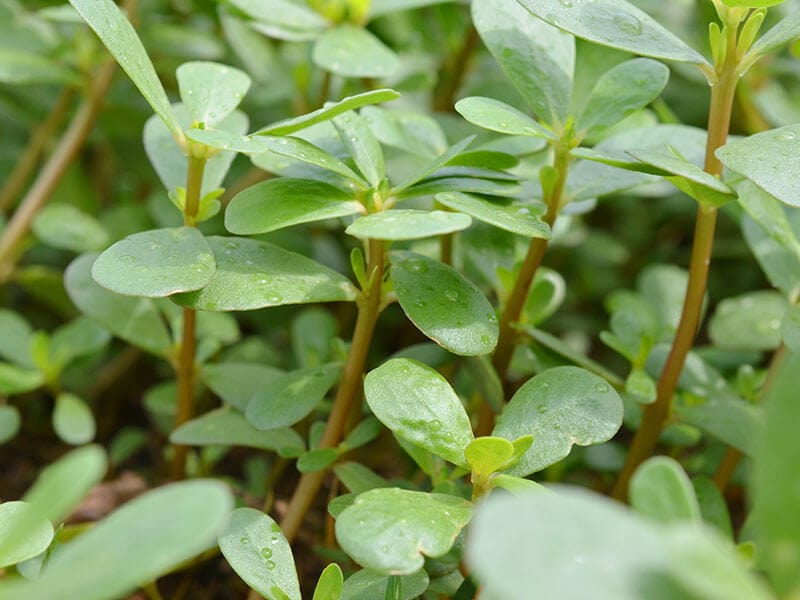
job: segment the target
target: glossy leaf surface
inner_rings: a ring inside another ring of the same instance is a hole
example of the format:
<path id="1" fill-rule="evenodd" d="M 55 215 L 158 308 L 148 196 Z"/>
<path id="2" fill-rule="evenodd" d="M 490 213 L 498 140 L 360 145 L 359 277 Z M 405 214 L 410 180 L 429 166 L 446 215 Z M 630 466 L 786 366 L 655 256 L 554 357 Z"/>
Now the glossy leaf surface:
<path id="1" fill-rule="evenodd" d="M 465 465 L 464 449 L 474 438 L 470 421 L 460 400 L 448 383 L 440 374 L 421 362 L 400 358 L 390 360 L 367 374 L 364 383 L 364 391 L 367 402 L 375 416 L 398 436 L 457 465 Z"/>
<path id="2" fill-rule="evenodd" d="M 353 505 L 344 510 L 336 520 L 336 531 L 337 539 L 344 550 L 358 563 L 385 574 L 398 575 L 411 574 L 419 570 L 424 564 L 424 556 L 437 557 L 446 553 L 451 547 L 462 528 L 468 523 L 472 513 L 472 503 L 454 496 L 411 491 L 394 488 L 382 488 L 369 491 L 359 495 Z"/>
<path id="3" fill-rule="evenodd" d="M 250 87 L 250 77 L 242 71 L 222 64 L 205 61 L 194 61 L 181 64 L 176 71 L 176 75 L 182 101 L 194 121 L 204 124 L 208 128 L 213 128 L 235 110 Z"/>
<path id="4" fill-rule="evenodd" d="M 424 256 L 408 252 L 394 252 L 392 256 L 391 276 L 400 305 L 410 320 L 426 335 L 452 353 L 463 355 L 476 355 L 487 354 L 493 350 L 496 344 L 499 329 L 494 309 L 478 288 L 450 267 Z"/>
<path id="5" fill-rule="evenodd" d="M 217 266 L 214 275 L 205 287 L 199 291 L 177 295 L 172 299 L 179 304 L 203 310 L 223 311 L 234 310 L 247 310 L 289 304 L 354 300 L 354 293 L 349 280 L 332 270 L 310 259 L 268 243 L 243 238 L 211 237 L 206 239 L 213 252 Z"/>
<path id="6" fill-rule="evenodd" d="M 549 239 L 551 235 L 550 228 L 541 218 L 546 211 L 546 206 L 538 201 L 530 204 L 503 204 L 485 199 L 475 195 L 466 194 L 461 192 L 444 192 L 436 195 L 436 201 L 447 207 L 467 214 L 476 219 L 490 224 L 507 231 L 531 238 L 540 238 Z"/>
<path id="7" fill-rule="evenodd" d="M 391 241 L 418 239 L 451 233 L 465 229 L 471 225 L 471 218 L 467 215 L 443 211 L 433 211 L 405 209 L 401 210 L 388 210 L 361 217 L 347 227 L 346 233 L 362 239 L 370 238 Z"/>
<path id="8" fill-rule="evenodd" d="M 478 126 L 488 130 L 511 135 L 520 135 L 545 138 L 552 138 L 553 134 L 528 115 L 509 105 L 496 99 L 478 96 L 461 99 L 456 103 L 455 108 L 466 120 Z"/>
<path id="9" fill-rule="evenodd" d="M 298 579 L 290 546 L 277 523 L 270 517 L 260 511 L 250 508 L 238 508 L 231 514 L 227 524 L 219 536 L 220 550 L 236 573 L 252 588 L 269 600 L 284 600 L 279 591 L 291 600 L 300 600 L 301 596 Z"/>
<path id="10" fill-rule="evenodd" d="M 493 435 L 512 440 L 531 433 L 535 442 L 516 465 L 508 470 L 511 474 L 525 476 L 538 471 L 566 457 L 574 444 L 589 445 L 607 441 L 617 432 L 622 423 L 622 402 L 616 391 L 603 379 L 578 367 L 565 366 L 549 369 L 529 380 L 516 392 L 499 417 Z"/>

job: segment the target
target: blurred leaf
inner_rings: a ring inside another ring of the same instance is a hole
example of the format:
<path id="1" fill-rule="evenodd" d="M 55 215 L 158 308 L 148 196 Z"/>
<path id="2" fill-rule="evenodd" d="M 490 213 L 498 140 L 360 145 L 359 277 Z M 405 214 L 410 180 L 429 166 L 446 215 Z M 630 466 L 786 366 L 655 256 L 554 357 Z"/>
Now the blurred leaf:
<path id="1" fill-rule="evenodd" d="M 53 426 L 59 438 L 71 445 L 79 445 L 87 443 L 94 438 L 96 431 L 95 419 L 90 409 L 82 399 L 73 394 L 61 392 L 56 398 L 53 414 Z"/>
<path id="2" fill-rule="evenodd" d="M 38 238 L 51 247 L 68 250 L 78 253 L 100 250 L 107 246 L 110 241 L 109 235 L 105 229 L 95 218 L 71 205 L 60 203 L 53 203 L 45 206 L 42 210 L 38 212 L 31 225 L 32 231 Z"/>
<path id="3" fill-rule="evenodd" d="M 2 405 L 0 408 L 0 444 L 5 443 L 15 437 L 19 431 L 21 426 L 21 416 L 19 411 L 14 405 Z"/>
<path id="4" fill-rule="evenodd" d="M 629 494 L 631 506 L 638 513 L 664 523 L 685 521 L 700 522 L 700 507 L 691 482 L 686 473 L 676 460 L 663 456 L 657 456 L 649 459 L 640 465 L 631 478 Z"/>
<path id="5" fill-rule="evenodd" d="M 283 372 L 273 367 L 259 364 L 230 362 L 203 365 L 201 376 L 204 383 L 216 394 L 226 402 L 243 413 L 250 400 L 266 381 L 281 376 Z"/>
<path id="6" fill-rule="evenodd" d="M 13 501 L 0 503 L 0 540 L 15 530 L 15 523 L 23 519 L 33 521 L 31 526 L 22 539 L 18 536 L 15 544 L 3 544 L 3 550 L 0 554 L 0 567 L 7 567 L 19 563 L 36 556 L 45 551 L 49 546 L 54 536 L 53 525 L 45 518 L 31 516 L 30 513 L 35 510 L 30 504 L 20 501 Z"/>
<path id="7" fill-rule="evenodd" d="M 311 58 L 316 65 L 336 75 L 347 77 L 383 78 L 392 74 L 399 66 L 399 59 L 394 53 L 369 31 L 359 26 L 348 24 L 340 24 L 322 33 L 315 43 Z"/>
<path id="8" fill-rule="evenodd" d="M 787 301 L 779 292 L 764 290 L 724 299 L 718 305 L 709 323 L 709 336 L 717 347 L 734 350 L 773 350 L 781 344 L 781 323 L 787 311 Z"/>
<path id="9" fill-rule="evenodd" d="M 173 431 L 169 438 L 172 443 L 197 446 L 216 445 L 224 445 L 250 447 L 268 450 L 276 450 L 291 448 L 303 450 L 305 445 L 300 435 L 290 428 L 275 428 L 263 431 L 255 429 L 240 412 L 229 408 L 221 408 L 209 412 L 185 423 Z"/>

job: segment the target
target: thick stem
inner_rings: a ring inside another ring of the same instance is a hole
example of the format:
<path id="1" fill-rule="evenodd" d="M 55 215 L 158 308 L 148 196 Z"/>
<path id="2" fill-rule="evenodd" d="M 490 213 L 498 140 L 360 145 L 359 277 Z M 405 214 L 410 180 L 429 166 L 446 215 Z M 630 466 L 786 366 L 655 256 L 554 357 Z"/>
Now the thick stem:
<path id="1" fill-rule="evenodd" d="M 68 168 L 75 158 L 91 130 L 110 86 L 116 67 L 115 61 L 108 61 L 102 65 L 93 80 L 88 94 L 42 170 L 15 212 L 0 238 L 0 283 L 6 281 L 14 267 L 21 242 L 27 234 L 35 216 L 48 200 L 65 174 Z"/>
<path id="2" fill-rule="evenodd" d="M 705 293 L 714 237 L 717 214 L 717 208 L 700 206 L 697 215 L 694 240 L 690 260 L 689 279 L 685 301 L 673 344 L 658 383 L 656 401 L 645 407 L 640 426 L 633 438 L 625 463 L 612 492 L 613 497 L 621 501 L 627 500 L 630 479 L 637 467 L 653 454 L 670 412 L 671 403 L 686 357 L 692 346 L 697 332 Z M 736 61 L 728 59 L 723 66 L 718 80 L 712 89 L 704 170 L 712 175 L 719 176 L 723 168 L 715 153 L 727 140 L 738 75 Z M 728 49 L 729 57 L 735 56 L 735 36 Z"/>
<path id="3" fill-rule="evenodd" d="M 176 368 L 177 386 L 177 410 L 175 422 L 176 428 L 194 417 L 195 362 L 196 342 L 196 310 L 189 308 L 182 308 L 182 330 L 181 341 Z M 190 150 L 188 158 L 188 165 L 184 214 L 184 221 L 187 226 L 194 226 L 199 206 L 202 189 L 203 176 L 207 158 L 195 156 Z M 185 476 L 186 459 L 188 447 L 175 444 L 171 468 L 172 479 L 179 480 Z"/>
<path id="4" fill-rule="evenodd" d="M 351 349 L 346 362 L 341 383 L 338 389 L 322 438 L 320 448 L 336 447 L 341 440 L 351 406 L 360 393 L 366 360 L 381 305 L 382 295 L 381 291 L 384 269 L 384 253 L 383 242 L 376 240 L 369 240 L 369 251 L 368 272 L 371 277 L 371 282 L 358 304 L 358 314 L 352 341 Z M 290 501 L 287 512 L 280 524 L 284 534 L 290 542 L 294 540 L 326 476 L 326 470 L 303 474 Z"/>
<path id="5" fill-rule="evenodd" d="M 177 381 L 177 410 L 175 422 L 176 428 L 193 418 L 194 414 L 195 353 L 196 347 L 196 310 L 189 308 L 183 308 L 182 338 L 176 371 Z M 181 445 L 175 445 L 172 463 L 172 478 L 176 480 L 182 479 L 185 475 L 185 466 L 188 447 Z"/>
<path id="6" fill-rule="evenodd" d="M 67 87 L 60 95 L 46 119 L 39 125 L 33 133 L 26 147 L 0 191 L 0 212 L 6 213 L 10 208 L 34 169 L 48 140 L 60 126 L 72 102 L 75 90 L 71 87 Z"/>

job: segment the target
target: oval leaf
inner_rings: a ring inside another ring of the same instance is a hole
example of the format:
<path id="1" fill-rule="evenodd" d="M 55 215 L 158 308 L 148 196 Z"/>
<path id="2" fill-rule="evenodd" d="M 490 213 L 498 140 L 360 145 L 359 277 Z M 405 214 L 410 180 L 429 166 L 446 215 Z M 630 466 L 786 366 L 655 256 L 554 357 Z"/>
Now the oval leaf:
<path id="1" fill-rule="evenodd" d="M 232 233 L 242 235 L 259 234 L 298 224 L 336 218 L 363 212 L 363 206 L 350 195 L 326 183 L 306 179 L 276 178 L 249 187 L 235 196 L 231 201 L 225 213 L 225 226 Z"/>
<path id="2" fill-rule="evenodd" d="M 699 64 L 709 64 L 704 57 L 658 23 L 643 11 L 625 0 L 518 0 L 526 9 L 541 19 L 578 37 L 603 45 L 631 52 L 638 55 L 669 60 Z"/>
<path id="3" fill-rule="evenodd" d="M 527 115 L 515 108 L 496 99 L 484 97 L 469 97 L 459 100 L 455 105 L 455 109 L 468 121 L 478 126 L 488 130 L 511 135 L 519 135 L 552 139 L 553 134 Z"/>
<path id="4" fill-rule="evenodd" d="M 468 215 L 443 211 L 432 211 L 407 209 L 405 210 L 388 210 L 364 216 L 359 218 L 346 228 L 346 233 L 362 239 L 370 238 L 391 241 L 418 239 L 460 231 L 470 227 L 471 219 Z"/>
<path id="5" fill-rule="evenodd" d="M 71 205 L 60 203 L 55 203 L 46 206 L 36 215 L 31 227 L 34 234 L 46 244 L 55 248 L 64 249 L 79 253 L 83 252 L 99 250 L 105 247 L 109 242 L 109 235 L 103 226 L 92 216 Z"/>
<path id="6" fill-rule="evenodd" d="M 217 268 L 209 283 L 200 291 L 177 295 L 172 298 L 178 304 L 202 310 L 222 311 L 247 310 L 290 304 L 354 300 L 355 295 L 350 281 L 338 273 L 308 258 L 265 242 L 242 238 L 216 237 L 206 238 L 216 258 Z"/>
<path id="7" fill-rule="evenodd" d="M 470 422 L 462 403 L 448 383 L 440 374 L 422 363 L 408 359 L 399 358 L 389 360 L 366 376 L 364 383 L 365 399 L 376 417 L 398 436 L 457 465 L 465 465 L 464 449 L 474 438 Z"/>
<path id="8" fill-rule="evenodd" d="M 182 102 L 194 121 L 204 124 L 208 128 L 212 128 L 234 111 L 250 87 L 250 77 L 242 71 L 222 64 L 205 61 L 190 61 L 182 64 L 175 70 Z"/>
<path id="9" fill-rule="evenodd" d="M 632 508 L 638 513 L 664 523 L 678 521 L 701 522 L 701 516 L 699 503 L 690 479 L 679 463 L 670 457 L 658 456 L 649 459 L 640 465 L 630 481 L 629 495 Z"/>
<path id="10" fill-rule="evenodd" d="M 16 564 L 39 555 L 48 548 L 54 536 L 53 525 L 45 518 L 34 516 L 35 524 L 30 528 L 25 536 L 12 546 L 4 545 L 3 550 L 0 554 L 0 568 Z M 20 501 L 13 501 L 0 504 L 0 539 L 7 537 L 17 522 L 23 519 L 27 520 L 33 516 L 28 513 L 35 510 L 30 504 Z"/>
<path id="11" fill-rule="evenodd" d="M 90 409 L 83 400 L 74 394 L 66 393 L 61 393 L 56 398 L 53 416 L 53 426 L 57 434 L 61 439 L 69 444 L 76 445 L 85 444 L 94 438 L 96 429 L 94 417 Z"/>
<path id="12" fill-rule="evenodd" d="M 251 363 L 226 362 L 215 364 L 208 364 L 203 367 L 201 375 L 203 381 L 212 391 L 226 402 L 243 413 L 250 400 L 259 388 L 268 380 L 282 375 L 284 371 L 264 365 Z"/>
<path id="13" fill-rule="evenodd" d="M 329 29 L 318 38 L 312 53 L 312 59 L 316 65 L 337 75 L 345 77 L 358 77 L 383 78 L 393 73 L 399 66 L 398 57 L 376 37 L 364 28 L 349 24 L 342 24 Z"/>
<path id="14" fill-rule="evenodd" d="M 290 546 L 277 523 L 266 514 L 251 508 L 238 508 L 231 514 L 228 522 L 218 539 L 220 550 L 236 573 L 252 588 L 269 600 L 282 600 L 283 596 L 276 594 L 275 589 L 291 600 L 300 600 L 301 596 L 298 579 Z"/>
<path id="15" fill-rule="evenodd" d="M 397 252 L 392 254 L 391 276 L 400 305 L 410 320 L 426 335 L 449 351 L 461 355 L 476 355 L 487 354 L 493 350 L 496 344 L 499 329 L 494 309 L 479 289 L 450 267 L 421 255 L 408 252 Z"/>
<path id="16" fill-rule="evenodd" d="M 170 442 L 177 444 L 202 446 L 211 445 L 224 445 L 250 447 L 276 451 L 282 449 L 292 448 L 300 451 L 304 450 L 304 442 L 298 433 L 289 428 L 279 428 L 262 431 L 255 429 L 248 421 L 242 413 L 228 408 L 221 408 L 209 412 L 200 417 L 187 422 L 176 429 L 170 436 Z"/>
<path id="17" fill-rule="evenodd" d="M 330 563 L 322 572 L 316 585 L 312 600 L 340 600 L 342 595 L 343 581 L 343 575 L 340 567 L 335 563 Z"/>
<path id="18" fill-rule="evenodd" d="M 0 595 L 5 600 L 24 600 L 49 597 L 55 589 L 62 597 L 98 600 L 123 596 L 146 581 L 151 581 L 183 562 L 212 547 L 215 543 L 216 536 L 232 507 L 232 496 L 226 485 L 211 480 L 195 480 L 169 485 L 147 493 L 127 503 L 84 533 L 53 553 L 42 576 L 36 581 L 15 581 L 0 585 Z M 106 568 L 95 568 L 99 560 Z"/>
<path id="19" fill-rule="evenodd" d="M 449 551 L 462 528 L 469 522 L 472 512 L 472 503 L 451 495 L 425 493 L 394 488 L 382 488 L 368 491 L 358 496 L 353 504 L 342 512 L 336 520 L 336 537 L 343 549 L 359 564 L 385 574 L 392 575 L 412 574 L 422 568 L 425 556 L 436 557 L 443 555 Z"/>
<path id="20" fill-rule="evenodd" d="M 534 438 L 533 445 L 509 472 L 519 476 L 527 476 L 561 460 L 567 456 L 574 444 L 585 446 L 605 442 L 615 435 L 622 423 L 623 408 L 621 399 L 615 390 L 603 379 L 578 367 L 566 366 L 549 369 L 529 380 L 516 392 L 498 419 L 493 435 L 513 440 L 530 433 Z"/>
<path id="21" fill-rule="evenodd" d="M 14 438 L 17 434 L 21 426 L 21 416 L 19 411 L 15 406 L 9 405 L 0 406 L 0 445 Z"/>
<path id="22" fill-rule="evenodd" d="M 92 276 L 102 287 L 123 295 L 158 298 L 185 291 L 197 290 L 207 284 L 213 276 L 215 268 L 214 256 L 203 235 L 195 227 L 180 227 L 146 231 L 132 235 L 113 245 L 97 258 L 92 268 Z"/>
<path id="23" fill-rule="evenodd" d="M 484 42 L 509 79 L 534 111 L 538 118 L 551 125 L 564 124 L 570 107 L 575 59 L 575 43 L 572 37 L 534 17 L 514 0 L 474 0 L 472 4 L 473 21 Z"/>
<path id="24" fill-rule="evenodd" d="M 249 402 L 245 413 L 248 421 L 258 429 L 263 430 L 292 425 L 305 417 L 318 406 L 339 376 L 341 369 L 340 365 L 329 365 L 322 367 L 298 370 L 263 382 Z"/>
<path id="25" fill-rule="evenodd" d="M 781 293 L 773 291 L 758 291 L 723 300 L 718 305 L 709 323 L 709 335 L 715 346 L 731 350 L 755 350 L 759 351 L 776 349 L 781 344 L 781 323 L 787 311 L 788 303 Z"/>

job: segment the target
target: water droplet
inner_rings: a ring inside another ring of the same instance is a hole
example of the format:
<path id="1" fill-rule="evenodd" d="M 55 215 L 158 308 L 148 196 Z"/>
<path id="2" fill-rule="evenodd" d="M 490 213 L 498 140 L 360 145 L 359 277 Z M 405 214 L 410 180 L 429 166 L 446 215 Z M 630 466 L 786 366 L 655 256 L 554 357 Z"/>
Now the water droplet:
<path id="1" fill-rule="evenodd" d="M 433 420 L 430 424 L 430 426 L 431 430 L 435 431 L 439 431 L 442 427 L 442 423 L 438 420 Z"/>
<path id="2" fill-rule="evenodd" d="M 444 296 L 449 300 L 453 302 L 454 302 L 458 301 L 460 297 L 458 293 L 454 290 L 447 290 L 444 292 Z"/>
<path id="3" fill-rule="evenodd" d="M 606 393 L 609 391 L 609 387 L 607 384 L 603 383 L 599 383 L 595 385 L 595 391 L 599 393 Z"/>
<path id="4" fill-rule="evenodd" d="M 389 549 L 388 546 L 384 545 L 380 547 L 381 552 L 385 554 L 388 553 Z"/>
<path id="5" fill-rule="evenodd" d="M 282 302 L 283 301 L 283 297 L 279 294 L 275 293 L 268 293 L 265 297 L 266 301 L 270 303 L 271 304 L 278 304 Z"/>
<path id="6" fill-rule="evenodd" d="M 272 556 L 273 552 L 271 548 L 265 547 L 261 549 L 261 553 L 262 557 L 266 559 L 270 559 Z"/>
<path id="7" fill-rule="evenodd" d="M 537 410 L 540 414 L 544 414 L 548 411 L 548 407 L 546 405 L 542 404 L 541 403 L 538 407 L 537 405 Z"/>
<path id="8" fill-rule="evenodd" d="M 509 125 L 507 122 L 502 121 L 497 124 L 501 127 L 501 128 L 506 129 L 510 126 Z"/>
<path id="9" fill-rule="evenodd" d="M 635 17 L 626 13 L 619 13 L 612 18 L 613 23 L 623 32 L 633 36 L 637 36 L 641 34 L 643 29 L 642 23 Z"/>
<path id="10" fill-rule="evenodd" d="M 559 430 L 561 429 L 561 425 L 557 423 L 553 424 L 553 429 L 555 430 Z"/>
<path id="11" fill-rule="evenodd" d="M 249 543 L 249 539 L 247 537 L 243 537 L 241 538 L 240 539 L 240 543 L 244 545 Z"/>
<path id="12" fill-rule="evenodd" d="M 134 266 L 134 271 L 141 274 L 145 273 L 149 271 L 149 267 L 143 265 L 139 265 L 135 267 Z"/>
<path id="13" fill-rule="evenodd" d="M 124 255 L 120 257 L 120 261 L 131 263 L 136 261 L 136 257 L 132 255 Z"/>
<path id="14" fill-rule="evenodd" d="M 790 131 L 786 131 L 777 135 L 777 138 L 782 141 L 791 141 L 796 139 L 796 134 Z"/>
<path id="15" fill-rule="evenodd" d="M 427 272 L 428 268 L 427 264 L 421 260 L 414 259 L 406 261 L 403 266 L 409 270 L 416 273 L 422 273 Z"/>
<path id="16" fill-rule="evenodd" d="M 270 560 L 269 560 L 267 561 L 266 561 L 265 565 L 268 570 L 273 570 L 275 567 L 276 566 L 274 561 Z"/>
<path id="17" fill-rule="evenodd" d="M 159 243 L 154 242 L 150 244 L 149 249 L 150 251 L 154 251 L 155 252 L 159 250 L 163 247 L 160 243 Z"/>
<path id="18" fill-rule="evenodd" d="M 224 243 L 224 247 L 231 250 L 238 249 L 239 245 L 237 242 L 231 241 L 227 241 Z"/>
<path id="19" fill-rule="evenodd" d="M 560 3 L 562 7 L 567 8 L 572 8 L 573 5 L 571 0 L 559 0 L 559 5 Z"/>

